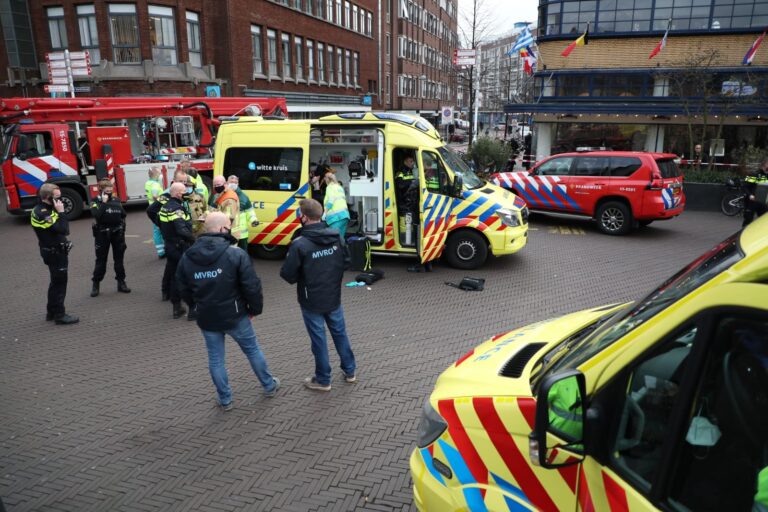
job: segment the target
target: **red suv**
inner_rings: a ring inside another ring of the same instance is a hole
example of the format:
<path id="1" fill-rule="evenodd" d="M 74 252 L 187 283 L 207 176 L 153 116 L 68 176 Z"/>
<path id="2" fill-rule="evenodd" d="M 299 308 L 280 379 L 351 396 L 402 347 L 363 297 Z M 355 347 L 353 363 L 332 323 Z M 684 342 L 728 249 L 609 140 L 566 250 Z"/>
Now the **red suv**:
<path id="1" fill-rule="evenodd" d="M 682 182 L 682 175 L 675 161 L 677 156 L 673 154 L 638 152 L 602 151 L 558 154 L 544 159 L 529 171 L 495 173 L 491 178 L 492 182 L 513 192 L 525 200 L 530 210 L 594 219 L 602 232 L 612 235 L 627 234 L 635 225 L 645 226 L 654 221 L 672 218 L 682 213 L 685 203 Z"/>

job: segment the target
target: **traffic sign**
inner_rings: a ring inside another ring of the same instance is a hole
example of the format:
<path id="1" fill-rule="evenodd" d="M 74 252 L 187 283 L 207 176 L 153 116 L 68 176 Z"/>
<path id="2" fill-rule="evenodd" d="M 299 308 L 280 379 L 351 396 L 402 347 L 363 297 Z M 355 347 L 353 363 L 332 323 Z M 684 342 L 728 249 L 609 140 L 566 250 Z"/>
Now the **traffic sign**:
<path id="1" fill-rule="evenodd" d="M 49 78 L 52 77 L 66 77 L 67 73 L 65 68 L 49 68 L 48 73 Z"/>
<path id="2" fill-rule="evenodd" d="M 474 66 L 476 63 L 476 58 L 474 57 L 469 58 L 465 57 L 458 57 L 454 56 L 453 60 L 453 64 L 456 66 Z"/>
<path id="3" fill-rule="evenodd" d="M 65 59 L 65 53 L 63 52 L 50 52 L 46 54 L 46 60 L 51 61 L 64 61 Z"/>
<path id="4" fill-rule="evenodd" d="M 51 84 L 67 85 L 69 84 L 69 80 L 67 76 L 50 76 L 49 80 Z"/>
<path id="5" fill-rule="evenodd" d="M 441 108 L 441 124 L 446 125 L 451 123 L 453 119 L 453 106 L 445 106 Z"/>
<path id="6" fill-rule="evenodd" d="M 477 50 L 475 49 L 455 49 L 454 52 L 454 56 L 458 58 L 475 58 Z"/>
<path id="7" fill-rule="evenodd" d="M 69 93 L 70 91 L 69 86 L 67 85 L 49 85 L 47 84 L 43 86 L 46 93 Z"/>
<path id="8" fill-rule="evenodd" d="M 76 60 L 89 60 L 89 52 L 87 51 L 73 51 L 75 52 L 70 52 L 69 57 L 70 55 L 70 60 L 74 62 Z"/>
<path id="9" fill-rule="evenodd" d="M 86 67 L 73 67 L 71 68 L 73 77 L 74 76 L 90 76 L 91 74 L 91 70 L 90 66 Z"/>
<path id="10" fill-rule="evenodd" d="M 47 62 L 50 69 L 66 69 L 66 62 L 63 60 L 55 60 Z"/>

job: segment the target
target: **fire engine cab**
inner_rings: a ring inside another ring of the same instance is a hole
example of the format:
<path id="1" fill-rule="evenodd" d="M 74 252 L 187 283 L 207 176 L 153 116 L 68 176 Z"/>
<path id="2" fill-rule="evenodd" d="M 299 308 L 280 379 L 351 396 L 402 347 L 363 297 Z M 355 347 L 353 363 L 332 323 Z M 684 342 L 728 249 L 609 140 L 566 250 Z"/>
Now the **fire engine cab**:
<path id="1" fill-rule="evenodd" d="M 157 98 L 128 97 L 124 98 L 20 98 L 0 99 L 0 124 L 2 128 L 2 152 L 0 162 L 8 212 L 20 215 L 32 209 L 37 202 L 37 192 L 43 183 L 50 182 L 60 186 L 67 216 L 71 219 L 79 217 L 90 195 L 89 188 L 94 187 L 99 179 L 110 178 L 115 184 L 115 191 L 124 203 L 136 203 L 146 201 L 144 186 L 150 166 L 160 166 L 166 186 L 180 162 L 187 161 L 210 183 L 213 161 L 213 146 L 220 117 L 237 115 L 275 117 L 286 117 L 287 110 L 284 98 Z"/>

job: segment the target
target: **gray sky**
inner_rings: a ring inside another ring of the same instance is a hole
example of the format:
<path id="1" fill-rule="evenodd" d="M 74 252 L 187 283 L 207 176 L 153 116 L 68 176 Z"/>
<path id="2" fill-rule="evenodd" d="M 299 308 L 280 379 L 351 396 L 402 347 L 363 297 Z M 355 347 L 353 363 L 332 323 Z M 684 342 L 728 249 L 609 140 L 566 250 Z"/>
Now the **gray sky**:
<path id="1" fill-rule="evenodd" d="M 477 0 L 487 14 L 489 18 L 493 19 L 493 34 L 497 36 L 508 33 L 512 30 L 514 22 L 525 21 L 536 23 L 537 17 L 538 0 Z M 473 0 L 459 0 L 458 8 L 459 7 L 460 14 L 466 14 L 467 11 L 471 12 Z M 464 24 L 464 16 L 460 15 L 459 20 L 460 26 Z"/>

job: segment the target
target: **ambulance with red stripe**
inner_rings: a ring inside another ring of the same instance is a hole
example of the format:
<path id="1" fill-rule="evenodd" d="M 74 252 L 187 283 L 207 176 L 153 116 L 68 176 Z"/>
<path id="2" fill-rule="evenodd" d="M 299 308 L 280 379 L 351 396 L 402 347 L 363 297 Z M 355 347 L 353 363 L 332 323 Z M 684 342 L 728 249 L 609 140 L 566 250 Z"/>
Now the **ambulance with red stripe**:
<path id="1" fill-rule="evenodd" d="M 352 219 L 348 233 L 361 232 L 370 240 L 373 253 L 417 257 L 423 262 L 435 260 L 445 253 L 446 260 L 456 268 L 471 269 L 481 266 L 490 254 L 501 256 L 515 253 L 527 244 L 528 212 L 523 201 L 514 194 L 478 178 L 442 140 L 434 127 L 422 118 L 395 113 L 356 113 L 329 116 L 314 120 L 280 120 L 252 118 L 222 122 L 217 138 L 214 174 L 238 176 L 241 189 L 249 196 L 258 212 L 260 224 L 250 229 L 250 243 L 256 255 L 269 259 L 283 258 L 292 234 L 300 225 L 297 215 L 299 200 L 312 196 L 311 174 L 320 165 L 329 165 L 345 189 Z M 396 193 L 395 175 L 406 156 L 414 157 L 420 180 L 420 223 L 413 219 L 410 225 Z M 426 169 L 438 186 L 426 188 L 425 173 Z M 417 255 L 416 236 L 420 239 L 420 250 Z"/>
<path id="2" fill-rule="evenodd" d="M 410 465 L 416 506 L 421 511 L 695 511 L 750 511 L 754 503 L 768 507 L 768 216 L 764 217 L 714 247 L 637 302 L 595 308 L 519 328 L 494 337 L 467 353 L 441 375 L 424 408 Z"/>
<path id="3" fill-rule="evenodd" d="M 608 235 L 621 235 L 629 233 L 635 226 L 646 226 L 655 221 L 671 219 L 681 214 L 685 205 L 685 196 L 683 192 L 683 177 L 676 163 L 678 157 L 674 154 L 618 151 L 590 151 L 558 154 L 544 159 L 529 171 L 498 172 L 490 177 L 492 182 L 514 192 L 525 200 L 530 210 L 558 216 L 595 220 L 600 230 Z"/>

